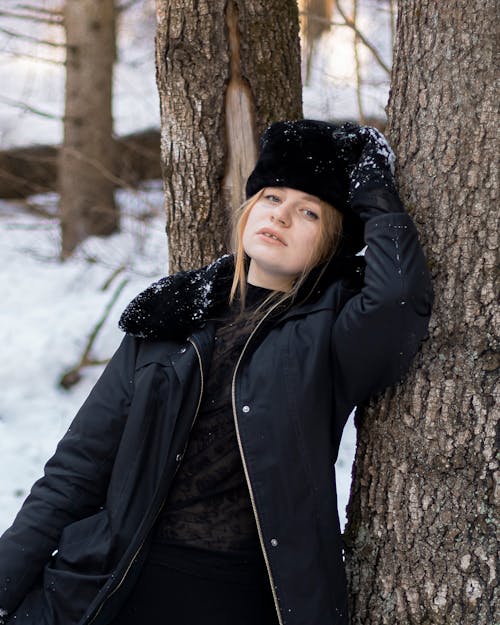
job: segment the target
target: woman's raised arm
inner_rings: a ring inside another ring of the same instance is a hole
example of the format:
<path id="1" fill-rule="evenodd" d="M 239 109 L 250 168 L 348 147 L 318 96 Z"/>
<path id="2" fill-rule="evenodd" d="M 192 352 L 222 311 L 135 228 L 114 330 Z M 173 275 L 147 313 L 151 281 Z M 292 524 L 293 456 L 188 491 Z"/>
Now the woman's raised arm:
<path id="1" fill-rule="evenodd" d="M 341 312 L 333 328 L 333 347 L 342 376 L 343 390 L 353 403 L 358 403 L 373 394 L 398 381 L 407 371 L 411 361 L 426 335 L 433 297 L 429 274 L 413 220 L 405 213 L 394 185 L 393 174 L 394 155 L 382 135 L 373 128 L 363 128 L 358 132 L 346 133 L 345 143 L 361 143 L 361 154 L 358 162 L 352 165 L 351 173 L 350 200 L 351 210 L 365 222 L 366 261 L 365 282 L 361 292 L 349 300 Z"/>

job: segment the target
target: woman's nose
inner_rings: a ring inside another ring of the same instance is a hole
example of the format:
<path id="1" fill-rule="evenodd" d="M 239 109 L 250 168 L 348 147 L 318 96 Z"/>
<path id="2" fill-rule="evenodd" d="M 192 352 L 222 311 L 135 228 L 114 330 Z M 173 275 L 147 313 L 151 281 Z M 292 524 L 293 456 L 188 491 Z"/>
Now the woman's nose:
<path id="1" fill-rule="evenodd" d="M 279 223 L 284 226 L 288 225 L 289 220 L 286 208 L 283 204 L 276 206 L 271 216 L 271 220 Z"/>

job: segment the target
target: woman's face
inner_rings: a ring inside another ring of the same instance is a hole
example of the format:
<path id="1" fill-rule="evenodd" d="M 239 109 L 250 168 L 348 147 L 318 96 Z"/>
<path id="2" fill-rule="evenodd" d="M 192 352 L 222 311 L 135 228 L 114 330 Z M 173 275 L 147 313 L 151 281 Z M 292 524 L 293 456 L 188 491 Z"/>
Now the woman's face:
<path id="1" fill-rule="evenodd" d="M 294 279 L 309 266 L 321 236 L 323 206 L 319 198 L 294 189 L 283 187 L 269 187 L 264 189 L 261 197 L 251 209 L 243 233 L 243 247 L 250 260 L 248 279 L 250 284 L 275 290 L 288 291 Z"/>

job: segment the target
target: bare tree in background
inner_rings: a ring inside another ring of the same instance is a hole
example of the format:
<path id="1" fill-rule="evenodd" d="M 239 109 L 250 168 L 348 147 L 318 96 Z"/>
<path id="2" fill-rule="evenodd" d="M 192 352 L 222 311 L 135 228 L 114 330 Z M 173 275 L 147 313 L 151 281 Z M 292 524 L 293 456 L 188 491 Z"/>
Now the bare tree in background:
<path id="1" fill-rule="evenodd" d="M 62 258 L 69 256 L 78 244 L 90 235 L 109 235 L 119 228 L 119 213 L 114 201 L 114 165 L 112 105 L 112 76 L 115 57 L 115 13 L 114 0 L 66 0 L 64 8 L 64 20 L 67 42 L 66 81 L 66 97 L 63 145 L 59 155 L 59 180 L 62 235 Z"/>
<path id="2" fill-rule="evenodd" d="M 334 0 L 298 0 L 302 42 L 302 55 L 304 67 L 304 83 L 307 84 L 310 77 L 311 65 L 316 44 L 322 35 L 330 30 L 332 23 L 332 14 L 334 6 Z"/>
<path id="3" fill-rule="evenodd" d="M 65 72 L 67 47 L 63 16 L 64 2 L 60 0 L 47 0 L 37 5 L 20 4 L 15 0 L 10 0 L 12 4 L 8 10 L 0 9 L 0 19 L 5 18 L 7 28 L 0 26 L 0 38 L 7 49 L 0 52 L 14 60 L 27 59 L 36 63 L 36 71 L 42 70 L 44 64 L 59 65 L 61 73 Z M 15 146 L 0 149 L 0 198 L 26 198 L 34 194 L 59 191 L 57 171 L 59 163 L 67 165 L 67 160 L 58 157 L 60 145 L 43 145 L 34 137 L 35 145 Z M 112 179 L 114 186 L 124 188 L 137 187 L 144 180 L 160 178 L 160 145 L 159 130 L 150 128 L 122 136 L 111 137 L 109 129 L 106 131 L 113 146 L 105 154 L 114 154 L 112 175 L 102 167 L 102 173 L 108 180 Z M 151 59 L 150 50 L 154 50 L 155 9 L 153 0 L 126 0 L 115 4 L 115 11 L 117 15 L 116 34 L 117 43 L 120 47 L 120 66 L 130 68 L 144 64 L 145 57 Z M 1 84 L 0 89 L 0 107 L 4 104 L 14 111 L 52 121 L 54 129 L 64 122 L 63 116 L 51 111 L 46 103 L 37 101 L 32 103 L 11 98 L 7 84 Z M 79 183 L 79 168 L 70 163 L 66 187 L 72 191 Z M 68 88 L 74 88 L 81 79 L 79 64 L 75 74 L 75 65 L 80 62 L 73 58 L 73 63 L 69 64 L 71 75 L 68 80 Z M 100 103 L 107 109 L 98 115 L 98 119 L 104 118 L 109 127 L 111 101 L 108 89 Z M 95 141 L 87 126 L 77 139 L 84 145 L 87 140 Z M 82 146 L 76 155 L 82 158 L 89 150 Z M 148 106 L 147 97 L 135 104 L 144 108 Z M 131 90 L 141 93 L 141 87 L 135 80 Z M 100 65 L 102 59 L 96 54 L 92 59 Z M 81 95 L 86 100 L 85 87 L 80 85 Z M 86 75 L 94 80 L 95 73 L 86 70 Z M 115 29 L 108 29 L 108 37 L 113 37 Z M 91 45 L 95 45 L 95 35 L 88 30 L 92 37 Z M 65 115 L 71 129 L 71 115 Z M 76 139 L 73 129 L 68 138 Z M 76 173 L 77 180 L 72 184 L 72 177 Z M 29 205 L 32 209 L 35 204 L 30 199 Z M 18 25 L 11 27 L 8 20 Z M 120 90 L 114 99 L 120 99 Z M 86 103 L 82 110 L 86 116 Z M 11 71 L 17 71 L 14 63 Z M 38 54 L 41 47 L 45 52 Z M 150 64 L 145 71 L 149 73 Z M 5 136 L 4 127 L 1 135 Z"/>
<path id="4" fill-rule="evenodd" d="M 157 79 L 161 105 L 161 144 L 171 271 L 205 264 L 227 250 L 230 218 L 233 210 L 244 198 L 244 182 L 255 162 L 258 136 L 268 123 L 279 118 L 301 118 L 302 112 L 297 3 L 293 0 L 198 0 L 157 0 Z"/>
<path id="5" fill-rule="evenodd" d="M 498 496 L 499 465 L 495 444 L 499 397 L 498 356 L 498 240 L 498 94 L 492 25 L 498 17 L 495 0 L 410 0 L 400 3 L 389 114 L 389 133 L 399 157 L 399 177 L 403 199 L 419 225 L 434 280 L 436 299 L 429 340 L 405 382 L 368 407 L 361 422 L 346 536 L 351 622 L 357 625 L 488 625 L 498 622 Z"/>
<path id="6" fill-rule="evenodd" d="M 396 0 L 379 0 L 370 6 L 370 1 L 352 0 L 298 0 L 301 28 L 304 83 L 308 86 L 313 80 L 313 66 L 316 56 L 322 56 L 317 49 L 323 34 L 335 39 L 342 29 L 348 29 L 352 35 L 352 51 L 354 66 L 354 75 L 346 80 L 346 88 L 354 78 L 356 91 L 357 119 L 362 124 L 373 125 L 383 130 L 386 122 L 385 114 L 366 114 L 365 92 L 370 97 L 369 87 L 385 85 L 388 91 L 391 71 L 390 66 L 384 59 L 384 47 L 381 43 L 380 32 L 375 33 L 369 28 L 367 34 L 361 25 L 363 13 L 369 8 L 372 18 L 376 11 L 386 14 L 382 32 L 392 50 L 394 29 L 393 18 Z M 331 77 L 325 72 L 324 80 L 327 85 Z M 337 114 L 332 115 L 338 122 L 342 118 Z M 339 67 L 346 61 L 339 59 Z M 378 39 L 378 45 L 374 44 L 373 38 Z"/>

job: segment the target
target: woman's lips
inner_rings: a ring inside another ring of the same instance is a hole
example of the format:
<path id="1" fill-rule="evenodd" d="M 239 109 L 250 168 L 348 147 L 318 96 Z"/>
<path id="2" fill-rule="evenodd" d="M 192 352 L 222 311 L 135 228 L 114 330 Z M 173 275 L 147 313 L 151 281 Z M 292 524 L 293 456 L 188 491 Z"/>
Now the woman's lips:
<path id="1" fill-rule="evenodd" d="M 286 246 L 286 244 L 275 231 L 266 228 L 258 231 L 257 234 L 260 238 L 264 239 L 267 243 Z"/>

